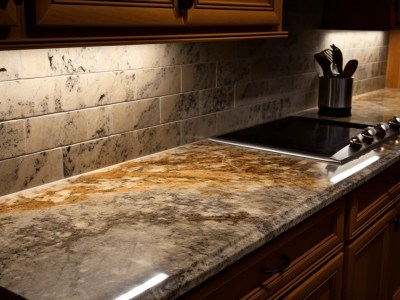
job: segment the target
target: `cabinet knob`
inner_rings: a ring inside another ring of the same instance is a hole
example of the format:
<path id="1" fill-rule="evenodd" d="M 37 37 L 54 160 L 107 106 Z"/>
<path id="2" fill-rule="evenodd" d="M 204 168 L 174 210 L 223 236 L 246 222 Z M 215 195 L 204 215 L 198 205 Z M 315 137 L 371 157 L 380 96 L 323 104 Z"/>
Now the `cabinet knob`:
<path id="1" fill-rule="evenodd" d="M 273 274 L 281 272 L 288 268 L 291 262 L 291 261 L 290 257 L 286 256 L 287 255 L 283 255 L 279 258 L 282 260 L 282 264 L 278 267 L 277 268 L 269 269 L 265 268 L 261 269 L 261 272 L 265 274 Z"/>
<path id="2" fill-rule="evenodd" d="M 194 4 L 194 0 L 178 0 L 178 7 L 179 15 L 181 16 L 183 15 L 183 11 L 186 10 L 190 9 Z"/>

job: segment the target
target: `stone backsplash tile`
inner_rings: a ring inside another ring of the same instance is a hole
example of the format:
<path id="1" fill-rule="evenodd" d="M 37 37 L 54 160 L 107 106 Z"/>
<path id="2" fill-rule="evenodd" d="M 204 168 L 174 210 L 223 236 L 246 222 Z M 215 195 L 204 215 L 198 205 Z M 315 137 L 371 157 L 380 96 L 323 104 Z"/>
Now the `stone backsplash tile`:
<path id="1" fill-rule="evenodd" d="M 25 140 L 25 120 L 15 120 L 17 121 L 0 122 L 0 160 L 4 159 L 18 156 L 22 155 L 26 153 Z"/>
<path id="2" fill-rule="evenodd" d="M 154 69 L 145 69 L 136 71 L 137 76 L 136 80 L 137 86 L 137 99 L 149 98 L 153 97 L 169 95 L 174 94 L 181 92 L 181 66 L 173 66 L 175 67 L 170 67 Z"/>
<path id="3" fill-rule="evenodd" d="M 178 121 L 197 116 L 200 114 L 200 92 L 192 92 L 188 93 L 180 94 L 163 97 L 161 99 L 161 122 L 164 123 Z"/>
<path id="4" fill-rule="evenodd" d="M 113 72 L 66 76 L 51 77 L 22 80 L 0 82 L 0 117 L 0 121 L 13 119 L 30 117 L 52 113 L 67 111 L 132 100 L 134 100 L 135 82 L 135 74 L 131 71 Z"/>
<path id="5" fill-rule="evenodd" d="M 211 88 L 216 87 L 216 66 L 215 62 L 210 64 L 194 64 L 182 66 L 182 92 L 194 91 L 198 90 Z"/>
<path id="6" fill-rule="evenodd" d="M 99 138 L 110 135 L 112 132 L 113 124 L 112 113 L 112 106 L 100 106 L 102 107 L 92 108 L 84 110 L 86 122 L 87 122 L 87 132 L 86 139 L 88 140 L 92 139 Z"/>
<path id="7" fill-rule="evenodd" d="M 28 119 L 26 126 L 27 130 L 26 139 L 26 147 L 27 153 L 31 153 L 54 148 L 62 146 L 81 142 L 86 140 L 88 131 L 87 128 L 86 111 L 75 111 L 73 112 L 63 113 L 32 118 Z"/>
<path id="8" fill-rule="evenodd" d="M 60 149 L 56 149 L 45 152 L 37 153 L 30 155 L 23 156 L 6 160 L 0 161 L 0 195 L 4 195 L 50 182 L 58 180 L 63 178 L 62 163 L 62 154 Z"/>
<path id="9" fill-rule="evenodd" d="M 240 61 L 226 62 L 221 62 L 217 64 L 217 86 L 233 85 L 238 83 L 249 82 L 250 78 L 250 66 L 248 60 L 238 60 Z"/>
<path id="10" fill-rule="evenodd" d="M 204 50 L 204 44 L 200 43 L 174 43 L 172 44 L 168 44 L 162 45 L 160 52 L 160 56 L 161 56 L 160 60 L 161 66 L 169 66 L 198 63 L 202 62 L 201 55 Z"/>
<path id="11" fill-rule="evenodd" d="M 114 105 L 110 108 L 113 125 L 112 126 L 112 134 L 121 133 L 134 130 L 152 126 L 159 125 L 160 123 L 160 98 L 152 98 L 150 99 L 140 100 L 132 102 L 123 103 Z"/>
<path id="12" fill-rule="evenodd" d="M 262 107 L 259 103 L 255 105 L 235 108 L 227 111 L 221 112 L 217 114 L 217 134 L 220 134 L 239 129 L 251 126 L 257 124 L 261 122 L 262 114 Z"/>
<path id="13" fill-rule="evenodd" d="M 213 113 L 220 111 L 227 110 L 232 108 L 234 104 L 234 91 L 232 86 L 224 86 L 226 87 L 221 87 L 213 89 L 209 89 L 200 91 L 200 114 L 203 115 Z"/>
<path id="14" fill-rule="evenodd" d="M 92 141 L 69 146 L 62 149 L 63 161 L 63 171 L 64 177 L 68 177 L 79 174 L 125 161 L 134 158 L 134 150 L 135 146 L 132 132 L 124 134 L 117 135 Z"/>
<path id="15" fill-rule="evenodd" d="M 18 79 L 22 79 L 44 77 L 51 77 L 61 75 L 73 75 L 77 74 L 106 72 L 118 70 L 128 70 L 146 68 L 154 68 L 160 66 L 160 50 L 165 46 L 161 45 L 149 44 L 150 45 L 124 46 L 115 46 L 72 48 L 38 49 L 10 51 L 0 51 L 0 69 L 4 69 L 0 74 L 0 81 Z"/>
<path id="16" fill-rule="evenodd" d="M 204 139 L 208 137 L 213 136 L 217 134 L 216 127 L 216 114 L 212 114 L 189 119 L 180 122 L 181 140 L 181 144 L 185 144 L 193 142 Z"/>
<path id="17" fill-rule="evenodd" d="M 134 147 L 134 157 L 138 157 L 158 152 L 179 146 L 180 144 L 180 128 L 178 122 L 173 122 L 175 123 L 170 123 L 135 131 L 133 135 Z"/>

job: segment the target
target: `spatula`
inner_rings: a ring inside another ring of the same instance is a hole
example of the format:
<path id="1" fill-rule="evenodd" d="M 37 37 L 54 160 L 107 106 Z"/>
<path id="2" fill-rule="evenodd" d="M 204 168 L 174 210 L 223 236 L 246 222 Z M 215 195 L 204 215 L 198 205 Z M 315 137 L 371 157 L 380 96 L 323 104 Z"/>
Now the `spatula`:
<path id="1" fill-rule="evenodd" d="M 343 55 L 340 49 L 333 44 L 331 45 L 332 51 L 332 60 L 335 65 L 336 65 L 338 73 L 339 73 L 339 77 L 344 77 L 342 76 L 343 72 Z"/>

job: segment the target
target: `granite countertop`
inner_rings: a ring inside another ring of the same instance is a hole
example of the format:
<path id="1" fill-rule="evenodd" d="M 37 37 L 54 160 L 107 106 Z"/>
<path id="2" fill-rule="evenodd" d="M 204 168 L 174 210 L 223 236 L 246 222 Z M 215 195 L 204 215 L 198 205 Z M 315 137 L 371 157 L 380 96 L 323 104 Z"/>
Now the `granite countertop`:
<path id="1" fill-rule="evenodd" d="M 198 142 L 65 180 L 6 196 L 0 197 L 0 285 L 29 299 L 114 299 L 160 273 L 165 274 L 165 280 L 140 295 L 140 299 L 164 299 L 175 298 L 242 257 L 331 203 L 399 160 L 400 146 L 398 142 L 369 154 L 378 156 L 379 160 L 357 173 L 337 183 L 331 183 L 330 178 L 347 167 L 311 160 L 231 146 L 208 141 Z M 353 102 L 353 117 L 347 119 L 358 122 L 373 121 L 387 121 L 400 107 L 399 90 L 383 90 L 356 97 Z"/>

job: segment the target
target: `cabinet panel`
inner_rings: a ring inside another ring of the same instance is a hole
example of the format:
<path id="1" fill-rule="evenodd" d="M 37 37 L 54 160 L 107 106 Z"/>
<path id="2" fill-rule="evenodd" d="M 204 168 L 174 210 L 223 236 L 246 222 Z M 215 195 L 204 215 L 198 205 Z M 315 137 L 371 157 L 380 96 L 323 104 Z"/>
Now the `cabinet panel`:
<path id="1" fill-rule="evenodd" d="M 388 261 L 390 250 L 390 219 L 393 218 L 393 211 L 390 211 L 359 237 L 351 244 L 345 248 L 345 276 L 343 284 L 344 286 L 344 299 L 352 299 L 356 300 L 371 299 L 386 299 L 387 295 L 388 279 Z"/>
<path id="2" fill-rule="evenodd" d="M 374 0 L 324 0 L 323 28 L 332 29 L 350 29 L 373 30 L 388 30 L 394 27 L 395 23 L 393 18 L 394 14 L 394 10 L 395 0 L 382 0 L 378 1 Z"/>
<path id="3" fill-rule="evenodd" d="M 338 300 L 342 299 L 341 291 L 342 283 L 343 253 L 340 253 L 314 274 L 302 284 L 282 299 L 293 300 L 301 299 L 314 300 Z"/>
<path id="4" fill-rule="evenodd" d="M 400 185 L 396 183 L 400 177 L 400 163 L 396 163 L 381 174 L 370 180 L 365 183 L 357 189 L 349 194 L 348 199 L 348 206 L 346 214 L 346 219 L 348 223 L 345 236 L 346 240 L 351 240 L 372 224 L 388 209 L 393 206 L 396 200 L 396 195 L 399 195 L 400 191 Z"/>
<path id="5" fill-rule="evenodd" d="M 394 219 L 392 220 L 391 233 L 390 248 L 388 280 L 389 282 L 389 299 L 400 300 L 400 223 L 399 225 L 400 219 L 400 202 L 394 210 Z"/>
<path id="6" fill-rule="evenodd" d="M 273 10 L 273 1 L 271 0 L 251 0 L 247 1 L 239 0 L 197 0 L 196 8 L 224 8 L 222 7 L 228 8 L 235 9 L 233 8 L 240 9 L 255 9 L 259 8 L 264 9 L 268 9 Z"/>
<path id="7" fill-rule="evenodd" d="M 273 1 L 269 0 L 262 0 L 242 1 L 238 0 L 234 1 L 214 0 L 196 0 L 195 3 L 194 8 L 188 10 L 187 15 L 187 24 L 190 26 L 255 26 L 253 25 L 274 27 L 275 25 L 276 30 L 280 30 L 280 26 L 282 13 L 282 0 L 277 0 Z"/>
<path id="8" fill-rule="evenodd" d="M 5 7 L 4 5 L 4 7 L 0 5 L 0 27 L 4 27 L 13 26 L 17 25 L 17 14 L 16 7 L 13 1 L 9 1 Z"/>
<path id="9" fill-rule="evenodd" d="M 120 1 L 62 0 L 37 0 L 35 5 L 36 19 L 36 25 L 41 26 L 99 26 L 104 27 L 115 26 L 134 27 L 157 26 L 178 26 L 183 24 L 183 21 L 177 17 L 177 12 L 174 7 L 174 0 Z"/>

